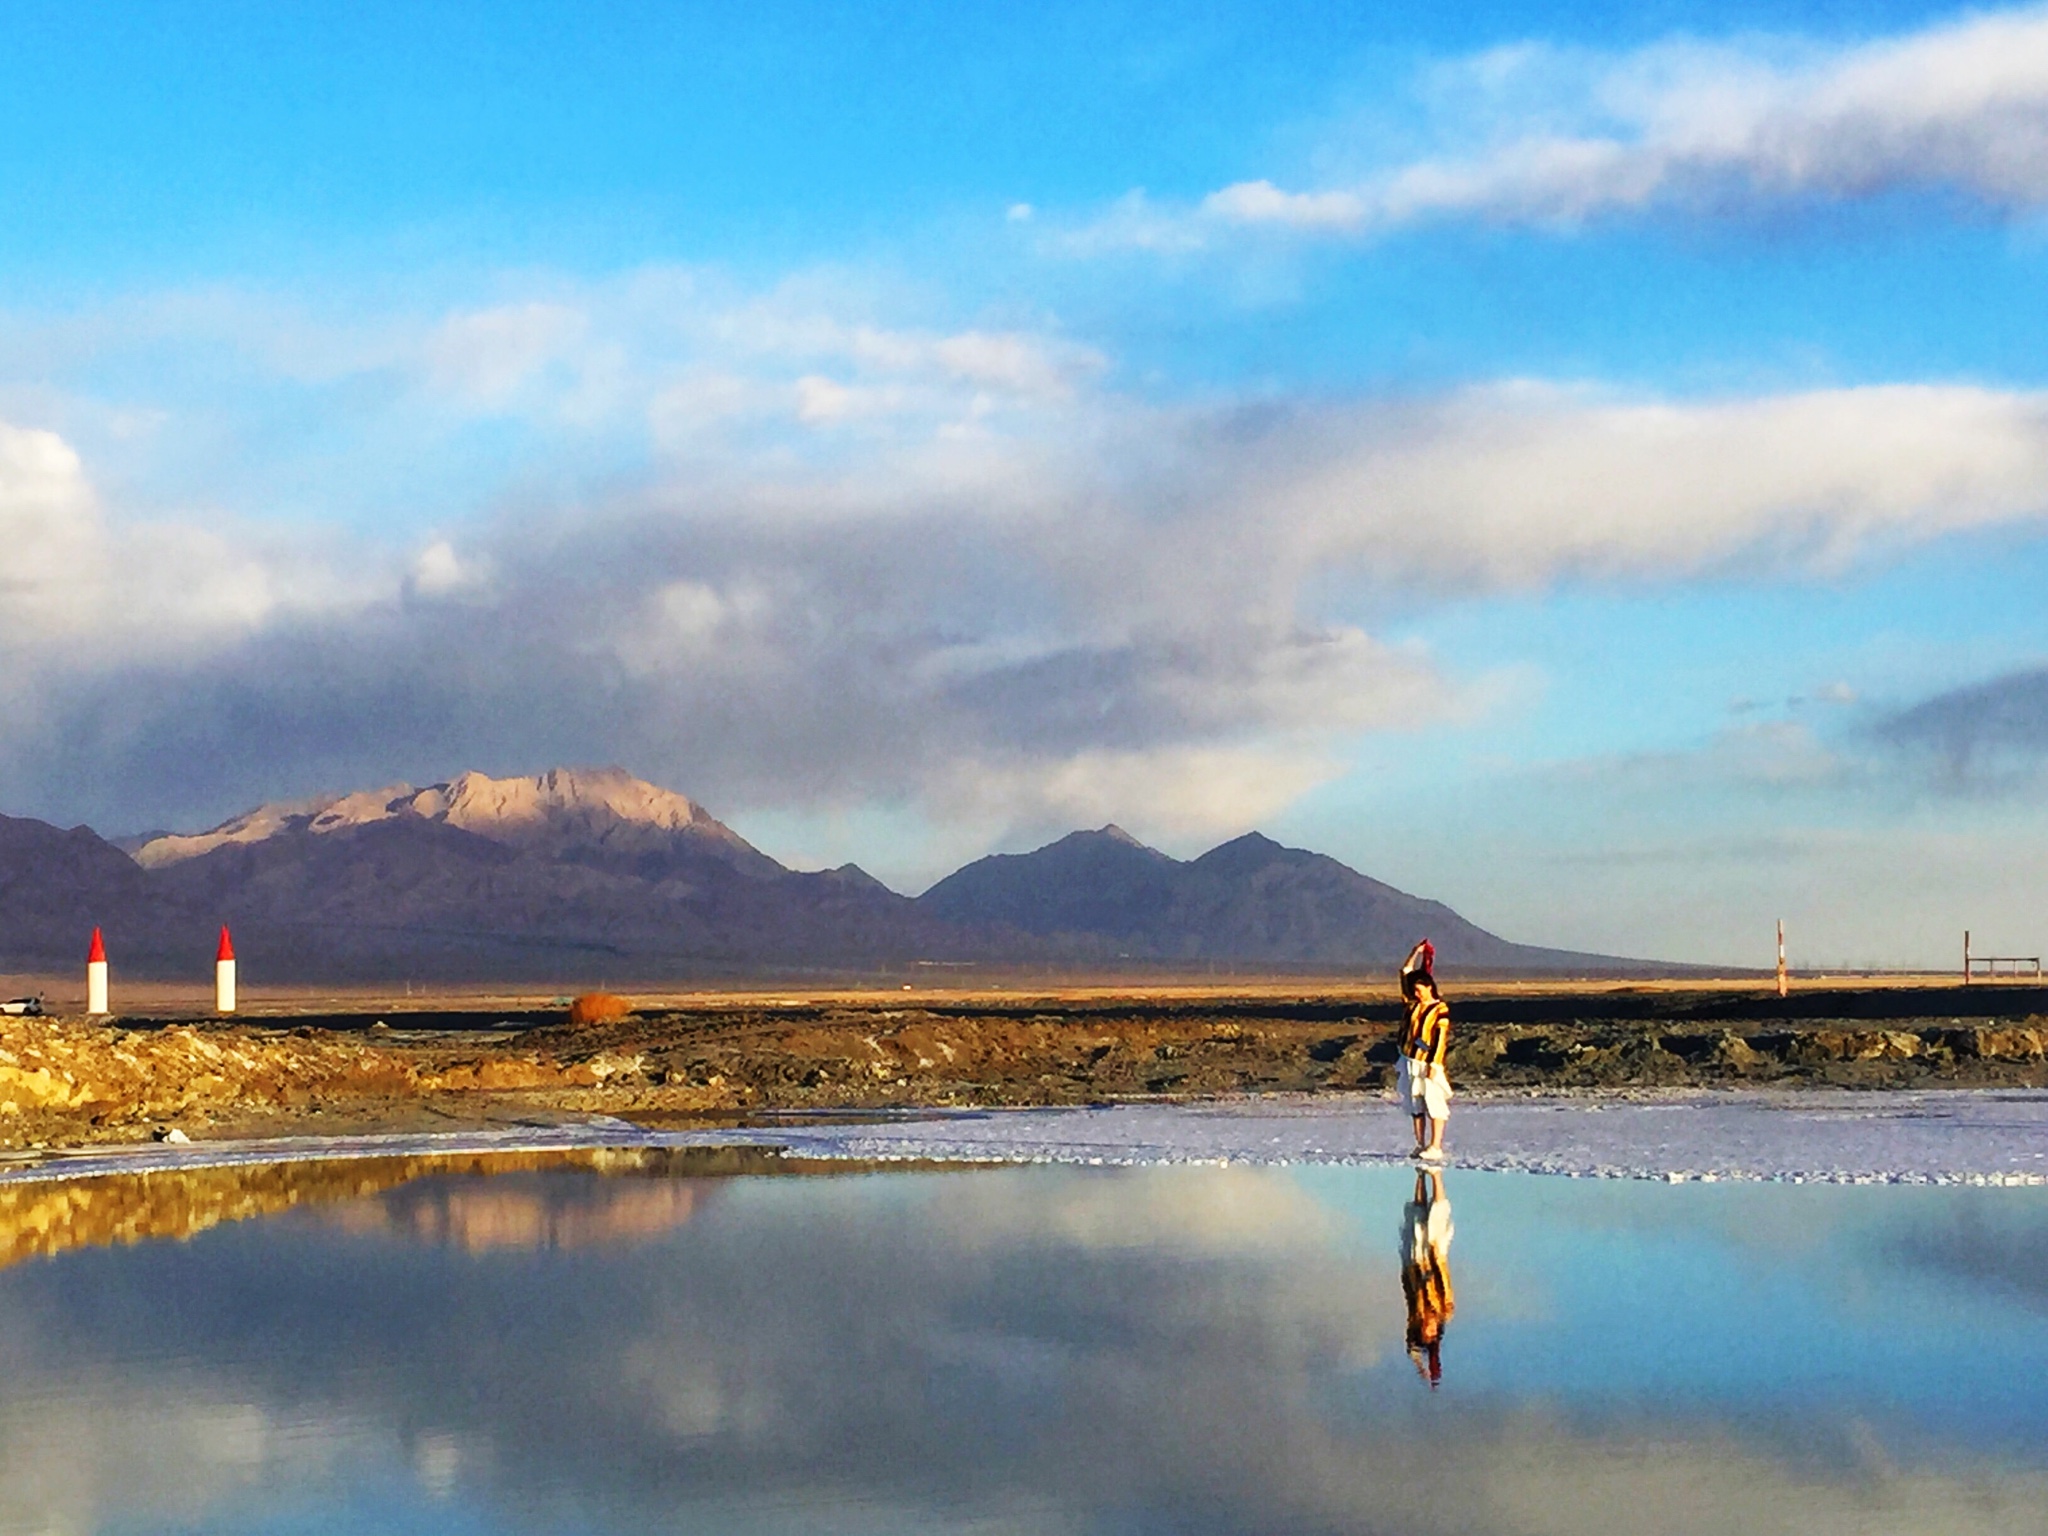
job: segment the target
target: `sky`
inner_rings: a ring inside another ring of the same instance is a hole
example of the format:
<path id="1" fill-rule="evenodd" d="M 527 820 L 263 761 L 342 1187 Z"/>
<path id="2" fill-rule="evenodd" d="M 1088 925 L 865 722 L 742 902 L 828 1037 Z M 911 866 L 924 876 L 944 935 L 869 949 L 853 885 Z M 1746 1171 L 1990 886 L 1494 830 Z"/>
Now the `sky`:
<path id="1" fill-rule="evenodd" d="M 911 892 L 970 858 L 1112 821 L 1181 857 L 1253 828 L 1330 854 L 1518 940 L 1672 959 L 1767 965 L 1780 917 L 1797 966 L 1930 965 L 2048 945 L 2048 9 L 1773 3 L 1487 4 L 1457 8 L 1212 3 L 937 6 L 58 4 L 11 4 L 0 86 L 0 810 L 117 833 L 206 827 L 256 803 L 389 783 L 613 762 L 690 796 L 792 865 L 859 864 Z"/>

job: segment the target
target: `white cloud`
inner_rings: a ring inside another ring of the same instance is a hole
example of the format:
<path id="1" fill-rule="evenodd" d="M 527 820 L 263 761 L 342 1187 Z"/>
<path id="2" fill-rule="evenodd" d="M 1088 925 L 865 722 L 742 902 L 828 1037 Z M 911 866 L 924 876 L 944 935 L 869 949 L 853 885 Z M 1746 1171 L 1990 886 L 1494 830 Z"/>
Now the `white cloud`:
<path id="1" fill-rule="evenodd" d="M 932 790 L 933 808 L 945 820 L 964 821 L 987 830 L 987 841 L 998 841 L 1011 829 L 1065 828 L 1123 821 L 1141 829 L 1148 839 L 1209 841 L 1255 828 L 1344 770 L 1341 758 L 1313 746 L 1272 744 L 1115 751 L 1082 750 L 1050 763 L 1022 760 L 1006 764 L 972 761 L 953 764 Z"/>
<path id="2" fill-rule="evenodd" d="M 1900 191 L 1947 193 L 2005 212 L 2033 210 L 2048 202 L 2048 8 L 2032 7 L 1967 16 L 1905 34 L 1832 49 L 1772 38 L 1719 45 L 1669 41 L 1624 54 L 1598 54 L 1523 43 L 1437 68 L 1424 82 L 1438 148 L 1406 162 L 1376 165 L 1336 184 L 1295 191 L 1262 177 L 1223 187 L 1189 209 L 1159 208 L 1134 195 L 1068 242 L 1071 248 L 1182 249 L 1204 245 L 1231 228 L 1261 227 L 1298 232 L 1368 234 L 1427 219 L 1467 217 L 1562 226 L 1664 202 L 1716 209 L 1793 198 L 1854 199 Z M 1355 147 L 1339 142 L 1331 154 L 1355 160 Z"/>
<path id="3" fill-rule="evenodd" d="M 421 358 L 429 383 L 485 407 L 504 406 L 552 365 L 571 360 L 582 348 L 589 334 L 590 317 L 579 308 L 557 303 L 530 302 L 452 315 L 434 328 L 420 343 Z"/>
<path id="4" fill-rule="evenodd" d="M 1143 189 L 1134 189 L 1114 202 L 1104 214 L 1077 227 L 1058 230 L 1045 237 L 1042 247 L 1057 254 L 1087 256 L 1116 251 L 1133 250 L 1165 255 L 1178 255 L 1201 250 L 1210 243 L 1215 221 L 1190 216 L 1174 204 L 1153 201 Z"/>
<path id="5" fill-rule="evenodd" d="M 1695 403 L 1626 399 L 1539 383 L 1474 388 L 1433 402 L 1388 409 L 1353 409 L 1293 426 L 1274 444 L 1275 474 L 1263 490 L 1264 524 L 1300 540 L 1303 563 L 1338 556 L 1377 576 L 1513 589 L 1566 577 L 1670 580 L 1717 569 L 1740 557 L 1754 573 L 1825 569 L 1906 544 L 2048 513 L 2048 396 L 1956 386 L 1880 386 Z"/>
<path id="6" fill-rule="evenodd" d="M 1279 224 L 1301 229 L 1353 229 L 1363 222 L 1370 210 L 1364 198 L 1355 192 L 1337 191 L 1314 193 L 1286 192 L 1264 179 L 1236 184 L 1206 196 L 1201 205 L 1202 212 L 1230 222 Z"/>
<path id="7" fill-rule="evenodd" d="M 460 595 L 476 596 L 488 582 L 488 573 L 482 561 L 458 554 L 452 541 L 444 538 L 429 543 L 413 560 L 410 577 L 410 588 L 416 595 L 432 598 L 442 598 Z"/>
<path id="8" fill-rule="evenodd" d="M 809 424 L 839 420 L 859 410 L 862 397 L 853 390 L 831 379 L 818 375 L 806 375 L 796 380 L 797 418 Z"/>
<path id="9" fill-rule="evenodd" d="M 646 413 L 651 440 L 658 451 L 668 454 L 688 453 L 739 423 L 771 417 L 787 409 L 787 390 L 783 384 L 750 377 L 722 368 L 691 369 L 659 388 L 649 402 Z"/>
<path id="10" fill-rule="evenodd" d="M 1101 370 L 1104 360 L 1092 350 L 1075 346 L 1052 347 L 1043 339 L 1012 332 L 998 333 L 968 331 L 939 338 L 931 344 L 932 357 L 948 375 L 983 386 L 1007 390 L 1026 397 L 1063 397 L 1071 393 L 1076 382 Z"/>
<path id="11" fill-rule="evenodd" d="M 282 613 L 319 611 L 349 601 L 376 577 L 323 560 L 318 550 L 289 551 L 279 537 L 193 521 L 114 522 L 106 516 L 75 449 L 56 433 L 0 423 L 0 659 L 12 663 L 0 672 L 17 689 L 31 682 L 39 670 L 117 665 L 144 655 L 163 662 L 198 655 L 253 633 Z"/>
<path id="12" fill-rule="evenodd" d="M 301 393 L 322 434 L 374 434 L 375 452 L 355 455 L 355 467 L 371 477 L 447 452 L 452 437 L 478 425 L 518 422 L 517 457 L 556 464 L 600 441 L 614 458 L 639 439 L 662 452 L 698 453 L 724 437 L 859 417 L 922 437 L 997 415 L 1060 407 L 1107 369 L 1101 352 L 1046 329 L 899 322 L 896 305 L 831 276 L 809 275 L 762 290 L 742 290 L 711 271 L 650 266 L 591 283 L 541 277 L 493 303 L 452 305 L 438 312 L 325 313 L 273 295 L 222 290 L 131 298 L 81 316 L 36 319 L 0 312 L 0 410 L 44 417 L 143 484 L 168 460 L 196 484 L 225 487 L 247 477 L 250 440 L 207 410 L 224 397 L 258 396 L 274 409 L 281 386 Z M 157 375 L 171 358 L 170 407 L 109 406 L 55 387 L 53 378 L 143 358 Z M 9 375 L 33 376 L 34 386 L 9 388 Z M 217 463 L 196 462 L 214 444 Z"/>
<path id="13" fill-rule="evenodd" d="M 86 575 L 96 558 L 97 509 L 76 451 L 55 433 L 0 425 L 0 538 L 0 573 L 9 607 L 19 614 L 25 604 L 40 618 L 51 617 L 53 600 L 64 587 Z"/>

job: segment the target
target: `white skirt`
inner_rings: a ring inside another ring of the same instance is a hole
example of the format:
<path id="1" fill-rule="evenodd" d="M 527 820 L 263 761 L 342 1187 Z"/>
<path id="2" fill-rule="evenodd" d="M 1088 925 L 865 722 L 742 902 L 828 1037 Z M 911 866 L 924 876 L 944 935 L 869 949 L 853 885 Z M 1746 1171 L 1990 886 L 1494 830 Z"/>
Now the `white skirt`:
<path id="1" fill-rule="evenodd" d="M 1404 1055 L 1399 1060 L 1397 1085 L 1401 1103 L 1410 1116 L 1424 1116 L 1438 1120 L 1447 1119 L 1449 1102 L 1452 1092 L 1442 1065 L 1428 1065 Z"/>

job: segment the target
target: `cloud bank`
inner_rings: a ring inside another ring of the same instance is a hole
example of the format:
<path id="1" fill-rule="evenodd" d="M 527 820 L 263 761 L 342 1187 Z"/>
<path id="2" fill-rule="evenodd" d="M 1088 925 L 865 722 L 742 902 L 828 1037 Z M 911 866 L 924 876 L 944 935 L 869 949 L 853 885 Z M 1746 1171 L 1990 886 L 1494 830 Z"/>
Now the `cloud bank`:
<path id="1" fill-rule="evenodd" d="M 1907 384 L 1700 401 L 1650 398 L 1534 381 L 1326 404 L 1163 406 L 1119 390 L 1106 360 L 1051 333 L 896 330 L 787 293 L 708 302 L 685 280 L 653 274 L 601 292 L 436 316 L 344 356 L 298 329 L 291 355 L 303 378 L 386 381 L 391 420 L 365 432 L 415 430 L 423 391 L 450 420 L 605 446 L 607 470 L 407 543 L 372 535 L 312 541 L 226 516 L 122 514 L 69 440 L 43 427 L 0 426 L 0 672 L 15 728 L 0 749 L 0 791 L 10 801 L 120 823 L 204 820 L 265 797 L 478 767 L 519 772 L 557 761 L 623 760 L 728 812 L 884 804 L 1000 832 L 1120 819 L 1167 838 L 1241 831 L 1340 770 L 1346 740 L 1481 710 L 1508 680 L 1446 676 L 1428 654 L 1384 638 L 1384 615 L 1447 598 L 1572 583 L 1656 584 L 1734 570 L 1770 577 L 1821 574 L 1949 534 L 2039 517 L 2048 507 L 2048 395 Z M 618 472 L 620 441 L 637 442 L 638 469 Z"/>

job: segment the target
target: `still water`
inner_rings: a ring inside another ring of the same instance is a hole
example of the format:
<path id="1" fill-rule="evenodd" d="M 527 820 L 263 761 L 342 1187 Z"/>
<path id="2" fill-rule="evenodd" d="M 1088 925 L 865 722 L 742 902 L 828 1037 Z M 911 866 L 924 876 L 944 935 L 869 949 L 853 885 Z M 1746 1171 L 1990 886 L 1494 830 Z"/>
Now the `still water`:
<path id="1" fill-rule="evenodd" d="M 1404 1168 L 1061 1168 L 768 1175 L 737 1154 L 614 1152 L 204 1170 L 0 1188 L 0 1530 L 41 1532 L 1280 1532 L 2048 1532 L 2048 1190 L 1649 1184 L 1451 1170 L 1439 1194 Z"/>

